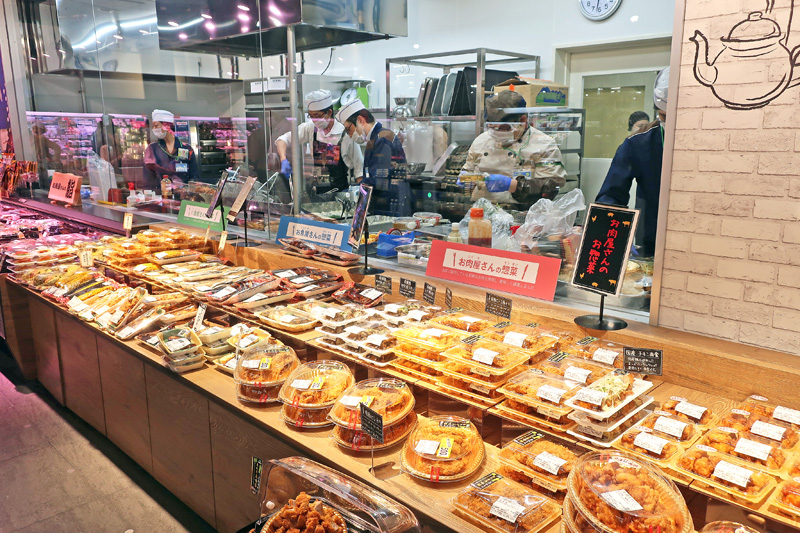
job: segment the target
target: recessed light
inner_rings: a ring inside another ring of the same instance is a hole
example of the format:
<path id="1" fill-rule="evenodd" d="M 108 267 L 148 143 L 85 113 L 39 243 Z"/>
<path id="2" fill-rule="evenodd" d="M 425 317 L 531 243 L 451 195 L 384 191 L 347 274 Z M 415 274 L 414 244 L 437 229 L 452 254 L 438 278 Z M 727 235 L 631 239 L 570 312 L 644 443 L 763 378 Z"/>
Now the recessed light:
<path id="1" fill-rule="evenodd" d="M 241 29 L 241 33 L 245 33 L 249 32 L 249 27 L 247 26 L 242 26 Z"/>
<path id="2" fill-rule="evenodd" d="M 345 60 L 341 57 L 337 57 L 337 58 L 339 61 L 343 61 Z"/>
<path id="3" fill-rule="evenodd" d="M 187 40 L 188 38 L 187 34 L 183 33 L 181 33 L 177 36 L 182 40 Z"/>
<path id="4" fill-rule="evenodd" d="M 114 34 L 116 35 L 113 35 L 114 38 L 118 40 L 123 40 L 123 37 L 120 35 Z"/>
<path id="5" fill-rule="evenodd" d="M 146 30 L 140 29 L 139 32 L 144 35 L 148 35 L 150 33 Z"/>
<path id="6" fill-rule="evenodd" d="M 244 11 L 250 11 L 250 8 L 244 5 L 239 4 L 238 6 L 237 4 L 238 9 Z"/>
<path id="7" fill-rule="evenodd" d="M 639 16 L 637 15 L 635 15 L 630 18 L 630 20 L 633 24 L 634 23 L 638 22 L 639 18 Z"/>
<path id="8" fill-rule="evenodd" d="M 212 16 L 210 14 L 202 13 L 200 16 L 203 18 L 208 19 L 212 19 Z"/>
<path id="9" fill-rule="evenodd" d="M 177 27 L 180 25 L 177 22 L 173 21 L 168 21 L 168 25 L 173 27 Z"/>
<path id="10" fill-rule="evenodd" d="M 414 44 L 413 47 L 414 49 L 418 49 L 420 48 L 420 44 Z"/>

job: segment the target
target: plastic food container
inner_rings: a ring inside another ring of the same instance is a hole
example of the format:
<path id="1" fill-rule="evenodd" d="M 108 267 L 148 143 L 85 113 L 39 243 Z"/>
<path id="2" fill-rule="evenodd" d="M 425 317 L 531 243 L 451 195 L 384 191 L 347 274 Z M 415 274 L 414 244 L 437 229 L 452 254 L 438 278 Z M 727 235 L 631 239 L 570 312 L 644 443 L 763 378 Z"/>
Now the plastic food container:
<path id="1" fill-rule="evenodd" d="M 158 305 L 170 306 L 184 302 L 189 298 L 186 295 L 180 292 L 169 292 L 171 293 L 166 293 L 150 295 L 145 296 L 142 301 L 143 301 L 144 305 L 150 307 Z"/>
<path id="2" fill-rule="evenodd" d="M 286 423 L 299 429 L 305 427 L 313 428 L 324 427 L 333 425 L 328 418 L 330 407 L 310 408 L 295 407 L 284 403 L 281 408 L 280 417 Z"/>
<path id="3" fill-rule="evenodd" d="M 751 412 L 754 415 L 771 419 L 778 424 L 791 427 L 795 430 L 800 430 L 800 410 L 789 408 L 770 401 L 767 397 L 752 395 L 740 405 L 739 409 Z"/>
<path id="4" fill-rule="evenodd" d="M 443 215 L 437 213 L 429 212 L 417 212 L 413 213 L 413 217 L 417 218 L 421 220 L 423 224 L 427 224 L 435 226 L 438 225 Z"/>
<path id="5" fill-rule="evenodd" d="M 660 406 L 659 410 L 667 412 L 679 419 L 696 424 L 704 428 L 710 427 L 715 419 L 711 410 L 704 406 L 693 403 L 682 397 L 674 396 L 667 400 Z"/>
<path id="6" fill-rule="evenodd" d="M 675 458 L 679 453 L 685 450 L 678 441 L 667 437 L 656 435 L 648 428 L 640 426 L 635 426 L 626 431 L 622 436 L 615 444 L 617 448 L 632 454 L 649 459 L 663 468 L 667 468 L 671 460 Z"/>
<path id="7" fill-rule="evenodd" d="M 382 416 L 384 427 L 391 426 L 405 418 L 414 408 L 414 397 L 407 384 L 401 380 L 388 378 L 374 378 L 362 381 L 348 388 L 337 400 L 330 414 L 330 418 L 335 424 L 352 429 L 361 429 L 360 404 L 364 404 Z"/>
<path id="8" fill-rule="evenodd" d="M 728 495 L 740 501 L 755 504 L 760 504 L 774 487 L 776 483 L 773 477 L 748 463 L 725 455 L 710 447 L 697 443 L 675 461 L 676 468 L 682 473 L 706 486 Z"/>
<path id="9" fill-rule="evenodd" d="M 800 477 L 788 480 L 785 480 L 780 483 L 770 499 L 770 507 L 775 508 L 779 511 L 796 518 L 800 518 Z"/>
<path id="10" fill-rule="evenodd" d="M 780 477 L 787 471 L 790 465 L 791 454 L 781 448 L 779 442 L 747 432 L 725 427 L 718 427 L 710 430 L 699 440 L 699 444 L 713 448 L 719 452 L 746 462 L 752 463 L 753 467 L 758 468 L 771 474 Z"/>
<path id="11" fill-rule="evenodd" d="M 493 406 L 503 400 L 504 396 L 496 390 L 492 389 L 484 389 L 479 385 L 445 375 L 435 381 L 437 386 L 446 394 L 464 399 L 483 405 Z"/>
<path id="12" fill-rule="evenodd" d="M 675 439 L 683 445 L 687 446 L 694 442 L 700 436 L 702 432 L 695 424 L 681 420 L 664 411 L 657 410 L 650 414 L 642 421 L 640 425 L 651 429 L 655 435 Z"/>
<path id="13" fill-rule="evenodd" d="M 253 328 L 246 326 L 241 331 L 237 333 L 235 325 L 231 330 L 232 336 L 227 339 L 228 344 L 235 349 L 242 350 L 250 349 L 274 341 L 271 335 L 267 332 L 259 328 Z"/>
<path id="14" fill-rule="evenodd" d="M 588 336 L 562 348 L 561 349 L 571 355 L 589 359 L 596 362 L 617 368 L 623 368 L 624 362 L 624 346 L 614 343 Z"/>
<path id="15" fill-rule="evenodd" d="M 341 334 L 347 326 L 353 323 L 364 319 L 366 315 L 363 311 L 355 308 L 314 301 L 308 301 L 289 306 L 289 308 L 310 319 L 318 320 L 322 324 L 322 328 L 324 332 L 335 334 Z"/>
<path id="16" fill-rule="evenodd" d="M 476 428 L 469 420 L 455 416 L 439 415 L 420 421 L 405 443 L 401 456 L 401 468 L 411 476 L 431 482 L 451 482 L 467 478 L 476 472 L 481 466 L 484 456 L 484 443 Z"/>
<path id="17" fill-rule="evenodd" d="M 344 285 L 332 295 L 333 299 L 339 303 L 344 305 L 351 304 L 360 305 L 366 307 L 372 307 L 380 304 L 384 296 L 382 292 L 370 286 L 354 283 L 344 283 Z"/>
<path id="18" fill-rule="evenodd" d="M 372 336 L 375 336 L 373 344 L 377 350 L 383 346 L 385 350 L 394 345 L 394 341 L 393 330 L 384 324 L 378 321 L 366 321 L 345 327 L 341 336 L 344 340 L 350 343 L 357 344 L 362 343 Z"/>
<path id="19" fill-rule="evenodd" d="M 455 312 L 436 318 L 431 321 L 433 323 L 447 326 L 455 329 L 472 333 L 476 333 L 491 327 L 492 323 L 490 321 L 465 312 Z"/>
<path id="20" fill-rule="evenodd" d="M 442 353 L 468 336 L 467 334 L 437 325 L 413 325 L 394 331 L 398 341 L 398 350 L 430 361 L 437 362 L 443 359 Z"/>
<path id="21" fill-rule="evenodd" d="M 568 478 L 568 497 L 578 512 L 584 516 L 594 528 L 607 533 L 617 533 L 625 531 L 656 531 L 660 529 L 662 533 L 688 533 L 693 531 L 693 524 L 685 502 L 676 486 L 653 467 L 632 455 L 614 451 L 587 453 L 578 459 Z"/>
<path id="22" fill-rule="evenodd" d="M 611 373 L 613 371 L 608 366 L 593 362 L 577 357 L 565 357 L 561 351 L 560 353 L 542 362 L 535 367 L 547 373 L 563 377 L 571 381 L 574 381 L 583 385 L 589 385 Z"/>
<path id="23" fill-rule="evenodd" d="M 359 429 L 353 429 L 336 425 L 332 431 L 331 436 L 334 441 L 340 446 L 356 451 L 365 451 L 385 449 L 393 446 L 403 441 L 409 434 L 416 424 L 417 416 L 415 412 L 410 412 L 400 421 L 390 426 L 384 426 L 384 442 L 380 443 L 374 440 Z"/>
<path id="24" fill-rule="evenodd" d="M 575 396 L 565 403 L 576 409 L 588 413 L 590 417 L 599 420 L 605 420 L 617 414 L 623 408 L 652 387 L 654 383 L 635 378 L 630 374 L 617 371 L 608 375 L 578 391 Z"/>
<path id="25" fill-rule="evenodd" d="M 156 252 L 151 255 L 144 257 L 153 263 L 160 265 L 190 261 L 194 260 L 200 257 L 201 253 L 194 250 L 171 250 L 167 251 Z"/>
<path id="26" fill-rule="evenodd" d="M 758 531 L 738 523 L 729 521 L 717 521 L 706 524 L 700 532 L 701 533 L 759 533 Z"/>
<path id="27" fill-rule="evenodd" d="M 496 473 L 491 473 L 470 485 L 451 500 L 457 514 L 477 525 L 480 529 L 497 533 L 535 533 L 549 525 L 562 514 L 559 505 L 551 499 L 536 492 L 532 489 L 503 477 Z"/>
<path id="28" fill-rule="evenodd" d="M 426 266 L 428 263 L 431 248 L 431 244 L 427 243 L 414 243 L 397 246 L 395 249 L 397 256 L 398 263 L 416 266 Z"/>
<path id="29" fill-rule="evenodd" d="M 132 338 L 136 335 L 146 330 L 160 320 L 164 313 L 164 310 L 160 308 L 152 308 L 147 311 L 120 330 L 116 331 L 115 336 L 122 340 L 128 340 Z"/>
<path id="30" fill-rule="evenodd" d="M 425 303 L 415 300 L 409 300 L 404 303 L 391 303 L 385 304 L 382 308 L 378 310 L 380 315 L 387 320 L 394 324 L 397 324 L 405 322 L 409 312 L 413 310 L 420 310 L 425 307 Z"/>
<path id="31" fill-rule="evenodd" d="M 205 323 L 203 328 L 198 330 L 197 333 L 199 340 L 205 345 L 209 345 L 219 341 L 227 339 L 231 336 L 231 329 L 232 328 L 214 324 L 206 325 Z"/>
<path id="32" fill-rule="evenodd" d="M 171 358 L 176 358 L 183 355 L 194 353 L 203 345 L 195 332 L 189 328 L 173 328 L 158 333 L 160 346 L 165 355 Z"/>
<path id="33" fill-rule="evenodd" d="M 479 376 L 488 382 L 496 382 L 503 381 L 516 368 L 528 361 L 529 355 L 522 351 L 507 345 L 484 339 L 479 339 L 472 342 L 462 342 L 443 352 L 444 357 L 450 360 L 442 364 L 441 369 L 447 367 L 452 371 L 469 376 Z"/>
<path id="34" fill-rule="evenodd" d="M 148 248 L 137 242 L 133 241 L 114 243 L 110 246 L 114 253 L 126 259 L 139 258 L 143 257 L 148 252 Z"/>
<path id="35" fill-rule="evenodd" d="M 174 372 L 178 373 L 182 373 L 203 368 L 205 365 L 205 359 L 203 355 L 198 353 L 199 354 L 187 354 L 174 361 L 170 359 L 167 359 L 167 367 Z"/>
<path id="36" fill-rule="evenodd" d="M 517 325 L 507 322 L 502 322 L 483 332 L 487 338 L 499 342 L 512 346 L 527 350 L 533 354 L 537 354 L 555 347 L 559 342 L 559 338 L 555 333 L 535 327 Z"/>
<path id="37" fill-rule="evenodd" d="M 731 409 L 729 412 L 721 416 L 718 425 L 721 427 L 727 427 L 742 431 L 749 431 L 751 434 L 766 438 L 775 443 L 785 450 L 790 450 L 795 448 L 800 440 L 800 435 L 787 424 L 783 424 L 773 419 L 769 418 L 739 409 Z"/>
<path id="38" fill-rule="evenodd" d="M 293 289 L 299 290 L 307 286 L 314 284 L 319 284 L 323 282 L 336 280 L 339 279 L 339 275 L 331 271 L 325 270 L 316 270 L 291 278 L 284 278 L 284 283 L 289 287 Z"/>
<path id="39" fill-rule="evenodd" d="M 219 356 L 234 351 L 234 349 L 227 341 L 227 336 L 225 339 L 219 340 L 204 344 L 203 349 L 206 355 L 215 356 Z"/>
<path id="40" fill-rule="evenodd" d="M 574 409 L 565 405 L 565 401 L 573 397 L 582 386 L 578 383 L 556 376 L 544 373 L 537 369 L 530 369 L 510 379 L 500 391 L 510 399 L 509 406 L 515 408 L 526 414 L 535 413 L 562 424 L 567 424 L 566 416 Z"/>
<path id="41" fill-rule="evenodd" d="M 331 408 L 340 394 L 341 394 L 355 382 L 353 375 L 347 366 L 341 362 L 330 360 L 321 360 L 306 363 L 297 368 L 289 377 L 280 392 L 279 398 L 284 404 L 297 408 L 317 408 L 324 407 Z"/>
<path id="42" fill-rule="evenodd" d="M 577 459 L 582 453 L 576 446 L 568 447 L 566 443 L 555 442 L 553 438 L 536 431 L 530 431 L 507 444 L 500 453 L 499 457 L 501 463 L 530 477 L 533 482 L 552 492 L 563 491 L 567 490 L 567 477 L 573 468 Z"/>
<path id="43" fill-rule="evenodd" d="M 314 328 L 318 323 L 317 319 L 308 317 L 305 313 L 301 313 L 292 308 L 285 306 L 282 306 L 270 309 L 256 313 L 257 317 L 266 324 L 280 330 L 296 333 L 307 331 Z"/>
<path id="44" fill-rule="evenodd" d="M 391 361 L 391 365 L 402 374 L 428 382 L 434 382 L 441 374 L 441 373 L 427 365 L 421 364 L 415 361 L 406 359 L 402 354 L 396 352 L 397 358 Z"/>
<path id="45" fill-rule="evenodd" d="M 280 345 L 266 345 L 245 351 L 239 358 L 234 373 L 234 380 L 236 384 L 237 398 L 242 401 L 260 403 L 277 402 L 280 389 L 289 374 L 299 366 L 299 361 L 293 349 L 289 347 Z"/>
<path id="46" fill-rule="evenodd" d="M 648 396 L 642 396 L 630 404 L 622 411 L 623 415 L 604 421 L 600 421 L 590 418 L 585 412 L 575 411 L 567 416 L 569 420 L 574 421 L 576 425 L 567 431 L 568 434 L 602 448 L 607 448 L 611 446 L 620 438 L 623 433 L 643 419 L 647 413 L 644 409 L 653 402 L 653 398 Z"/>

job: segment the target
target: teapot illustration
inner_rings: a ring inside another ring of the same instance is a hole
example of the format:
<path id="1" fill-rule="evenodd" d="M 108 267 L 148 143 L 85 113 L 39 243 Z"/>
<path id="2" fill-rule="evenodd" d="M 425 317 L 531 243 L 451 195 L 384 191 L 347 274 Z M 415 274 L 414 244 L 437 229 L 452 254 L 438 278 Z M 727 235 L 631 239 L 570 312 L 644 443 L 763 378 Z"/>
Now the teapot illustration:
<path id="1" fill-rule="evenodd" d="M 690 39 L 696 46 L 694 70 L 695 78 L 702 84 L 711 88 L 713 93 L 728 107 L 734 109 L 755 109 L 765 106 L 780 95 L 792 84 L 796 84 L 800 80 L 792 80 L 794 67 L 800 53 L 800 46 L 791 51 L 786 46 L 787 40 L 780 27 L 774 20 L 764 17 L 762 12 L 751 12 L 747 19 L 735 25 L 727 37 L 720 38 L 724 47 L 712 61 L 709 56 L 709 41 L 702 32 L 696 31 Z M 769 80 L 749 80 L 748 75 L 754 72 L 763 72 L 763 69 L 753 69 L 752 61 L 769 64 Z"/>

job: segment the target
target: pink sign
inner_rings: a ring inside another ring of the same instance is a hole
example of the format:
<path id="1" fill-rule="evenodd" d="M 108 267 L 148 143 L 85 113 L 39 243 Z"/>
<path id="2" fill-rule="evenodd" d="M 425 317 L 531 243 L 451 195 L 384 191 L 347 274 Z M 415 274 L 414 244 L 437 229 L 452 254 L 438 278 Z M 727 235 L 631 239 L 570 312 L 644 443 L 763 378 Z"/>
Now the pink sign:
<path id="1" fill-rule="evenodd" d="M 426 274 L 438 278 L 546 300 L 553 301 L 562 260 L 553 258 L 439 241 L 433 241 Z"/>

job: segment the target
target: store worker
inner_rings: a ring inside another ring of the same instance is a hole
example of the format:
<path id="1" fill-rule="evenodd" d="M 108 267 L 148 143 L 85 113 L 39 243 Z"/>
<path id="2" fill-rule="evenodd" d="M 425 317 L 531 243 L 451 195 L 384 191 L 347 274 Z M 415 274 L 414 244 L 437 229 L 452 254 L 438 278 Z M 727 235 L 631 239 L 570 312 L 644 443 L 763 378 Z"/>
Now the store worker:
<path id="1" fill-rule="evenodd" d="M 483 182 L 479 181 L 473 193 L 473 200 L 484 197 L 498 203 L 514 203 L 516 197 L 521 202 L 529 204 L 543 196 L 554 196 L 557 187 L 563 187 L 566 183 L 566 173 L 559 148 L 552 138 L 529 125 L 527 114 L 517 110 L 527 107 L 526 101 L 519 93 L 512 91 L 502 91 L 486 100 L 485 118 L 487 130 L 474 140 L 469 150 L 462 174 L 490 174 Z"/>
<path id="2" fill-rule="evenodd" d="M 329 90 L 318 90 L 307 94 L 305 98 L 305 107 L 311 121 L 298 125 L 298 135 L 301 143 L 308 146 L 307 153 L 313 156 L 313 166 L 326 169 L 330 179 L 330 187 L 317 187 L 318 194 L 332 190 L 348 191 L 351 173 L 359 181 L 363 173 L 363 156 L 360 148 L 349 135 L 345 135 L 345 126 L 334 118 L 333 99 Z M 292 173 L 289 149 L 291 142 L 291 132 L 287 132 L 276 140 L 276 148 L 281 161 L 281 173 L 288 178 Z"/>
<path id="3" fill-rule="evenodd" d="M 628 123 L 628 127 L 629 137 L 646 130 L 650 123 L 650 119 L 648 114 L 642 111 L 635 111 L 629 116 Z"/>
<path id="4" fill-rule="evenodd" d="M 604 182 L 596 198 L 596 202 L 611 205 L 627 206 L 630 199 L 630 190 L 634 179 L 637 184 L 636 208 L 641 210 L 641 240 L 637 236 L 637 241 L 641 246 L 641 255 L 648 257 L 654 255 L 657 226 L 664 140 L 664 126 L 668 97 L 669 67 L 660 72 L 656 79 L 654 90 L 654 102 L 658 112 L 658 119 L 643 131 L 626 139 L 618 149 L 614 157 Z"/>
<path id="5" fill-rule="evenodd" d="M 144 158 L 144 183 L 135 185 L 139 188 L 157 191 L 161 190 L 161 181 L 165 175 L 170 178 L 174 188 L 179 188 L 182 184 L 199 178 L 199 169 L 197 159 L 193 149 L 188 145 L 182 143 L 174 134 L 174 115 L 168 111 L 155 109 L 152 114 L 151 131 L 157 140 L 146 147 Z"/>

